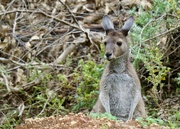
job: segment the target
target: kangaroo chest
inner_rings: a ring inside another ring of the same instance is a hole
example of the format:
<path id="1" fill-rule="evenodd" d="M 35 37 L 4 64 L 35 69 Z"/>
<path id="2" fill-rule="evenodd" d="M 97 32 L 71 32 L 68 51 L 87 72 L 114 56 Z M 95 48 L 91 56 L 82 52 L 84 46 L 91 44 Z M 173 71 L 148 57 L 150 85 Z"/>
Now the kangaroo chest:
<path id="1" fill-rule="evenodd" d="M 109 93 L 110 103 L 110 109 L 111 113 L 119 118 L 124 119 L 122 118 L 126 119 L 128 116 L 130 110 L 131 104 L 131 103 L 133 100 L 135 92 L 134 82 L 133 78 L 126 73 L 120 74 L 115 74 L 115 73 L 107 76 L 107 83 L 110 87 Z"/>

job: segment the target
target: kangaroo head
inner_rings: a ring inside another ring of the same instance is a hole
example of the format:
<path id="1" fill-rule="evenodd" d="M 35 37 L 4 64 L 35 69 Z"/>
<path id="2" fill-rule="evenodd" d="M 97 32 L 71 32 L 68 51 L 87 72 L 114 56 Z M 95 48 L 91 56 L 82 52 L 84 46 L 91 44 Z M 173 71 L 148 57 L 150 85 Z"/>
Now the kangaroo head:
<path id="1" fill-rule="evenodd" d="M 127 52 L 129 48 L 128 49 L 128 45 L 126 37 L 128 34 L 128 32 L 132 26 L 134 21 L 134 19 L 135 18 L 131 17 L 128 19 L 120 30 L 116 30 L 114 29 L 114 25 L 110 18 L 108 16 L 104 16 L 102 20 L 102 24 L 105 31 L 106 31 L 106 35 L 104 40 L 105 48 L 105 56 L 109 61 L 113 59 L 115 59 L 121 56 L 126 52 Z"/>

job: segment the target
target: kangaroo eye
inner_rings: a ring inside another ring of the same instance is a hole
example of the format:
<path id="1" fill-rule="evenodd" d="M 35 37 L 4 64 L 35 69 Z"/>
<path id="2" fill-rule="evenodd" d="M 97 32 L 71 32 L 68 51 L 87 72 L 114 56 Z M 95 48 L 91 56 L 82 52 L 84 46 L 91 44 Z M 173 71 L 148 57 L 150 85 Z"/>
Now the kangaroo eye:
<path id="1" fill-rule="evenodd" d="M 108 42 L 104 42 L 105 47 L 107 43 Z"/>
<path id="2" fill-rule="evenodd" d="M 117 42 L 117 45 L 120 46 L 122 45 L 122 42 Z"/>

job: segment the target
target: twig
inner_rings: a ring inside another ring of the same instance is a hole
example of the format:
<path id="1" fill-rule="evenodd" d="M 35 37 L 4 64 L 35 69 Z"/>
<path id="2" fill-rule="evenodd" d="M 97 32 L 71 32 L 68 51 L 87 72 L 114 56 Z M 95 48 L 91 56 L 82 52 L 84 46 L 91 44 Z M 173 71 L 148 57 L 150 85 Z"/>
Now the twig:
<path id="1" fill-rule="evenodd" d="M 2 69 L 0 69 L 2 77 L 4 78 L 5 84 L 8 91 L 9 92 L 11 92 L 11 89 L 10 89 L 8 80 L 4 73 Z"/>
<path id="2" fill-rule="evenodd" d="M 59 65 L 50 63 L 49 64 L 45 63 L 39 63 L 35 62 L 29 63 L 22 63 L 9 59 L 5 59 L 7 58 L 0 57 L 0 61 L 6 62 L 8 62 L 6 63 L 11 62 L 19 66 L 24 67 L 28 67 L 26 66 L 39 69 L 48 69 L 48 67 L 41 67 L 44 66 L 50 66 L 61 67 L 65 67 L 63 65 Z"/>
<path id="3" fill-rule="evenodd" d="M 6 9 L 6 11 L 9 10 L 9 9 L 11 6 L 15 1 L 16 0 L 12 0 L 8 5 Z M 3 15 L 4 15 L 3 17 L 2 15 L 2 19 L 1 17 L 0 22 L 4 17 L 5 16 L 5 13 L 0 13 Z"/>
<path id="4" fill-rule="evenodd" d="M 17 21 L 22 18 L 22 16 L 18 16 L 18 12 L 16 12 L 15 15 L 13 26 L 12 33 L 13 38 L 16 39 L 19 43 L 23 42 L 16 36 L 16 31 Z"/>
<path id="5" fill-rule="evenodd" d="M 51 95 L 49 98 L 49 95 L 45 103 L 44 104 L 43 108 L 39 114 L 36 116 L 40 116 L 44 111 L 48 103 L 48 100 L 49 102 Z"/>
<path id="6" fill-rule="evenodd" d="M 89 42 L 95 45 L 99 51 L 97 44 L 96 46 L 96 44 L 94 44 L 89 35 L 89 31 L 88 33 L 87 29 L 83 28 L 83 26 L 79 24 L 74 15 L 66 4 L 65 4 L 60 0 L 59 1 L 60 3 L 65 6 L 65 7 L 71 15 L 74 21 L 78 26 L 82 32 L 84 32 Z"/>
<path id="7" fill-rule="evenodd" d="M 81 31 L 84 31 L 82 30 L 77 26 L 65 21 L 55 17 L 55 16 L 50 15 L 42 11 L 27 10 L 12 10 L 14 11 L 9 11 L 1 13 L 0 14 L 1 15 L 3 15 L 17 12 L 33 13 L 38 14 L 38 13 L 53 19 L 64 24 L 77 29 Z"/>
<path id="8" fill-rule="evenodd" d="M 71 15 L 75 23 L 80 27 L 80 25 L 74 15 L 71 11 L 69 7 L 65 4 L 64 3 L 64 2 L 60 1 L 62 0 L 59 0 L 60 3 L 65 6 L 65 7 Z"/>
<path id="9" fill-rule="evenodd" d="M 19 58 L 8 53 L 1 50 L 0 51 L 0 52 L 11 57 L 13 57 L 18 60 L 22 62 L 26 62 L 25 61 Z"/>
<path id="10" fill-rule="evenodd" d="M 66 33 L 58 39 L 51 44 L 50 44 L 46 46 L 37 53 L 36 56 L 38 55 L 43 51 L 49 47 L 55 44 L 60 40 L 66 36 L 72 33 L 74 30 L 71 31 Z"/>
<path id="11" fill-rule="evenodd" d="M 42 80 L 40 79 L 36 79 L 31 82 L 25 84 L 20 87 L 23 87 L 23 89 L 26 89 L 35 85 L 39 84 Z"/>
<path id="12" fill-rule="evenodd" d="M 159 37 L 163 36 L 175 30 L 180 28 L 180 24 L 179 26 L 173 28 L 169 30 L 155 36 L 151 38 L 145 40 L 142 42 L 146 42 L 156 38 Z"/>
<path id="13" fill-rule="evenodd" d="M 16 12 L 15 16 L 15 20 L 14 21 L 12 33 L 13 37 L 16 37 L 16 34 L 15 34 L 17 22 L 15 21 L 17 21 L 17 17 L 18 13 Z"/>
<path id="14" fill-rule="evenodd" d="M 136 58 L 139 56 L 141 47 L 142 45 L 142 36 L 143 32 L 145 29 L 153 20 L 150 20 L 142 29 L 140 35 L 140 43 L 139 47 Z"/>

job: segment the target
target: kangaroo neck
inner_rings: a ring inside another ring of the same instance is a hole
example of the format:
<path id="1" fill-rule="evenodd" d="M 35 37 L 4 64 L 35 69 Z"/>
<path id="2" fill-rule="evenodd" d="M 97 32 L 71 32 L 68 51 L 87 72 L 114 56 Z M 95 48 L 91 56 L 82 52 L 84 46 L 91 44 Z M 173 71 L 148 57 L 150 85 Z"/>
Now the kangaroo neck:
<path id="1" fill-rule="evenodd" d="M 125 72 L 127 63 L 128 63 L 129 59 L 128 60 L 128 55 L 124 55 L 124 56 L 117 58 L 108 62 L 108 68 L 110 73 L 121 73 Z"/>

